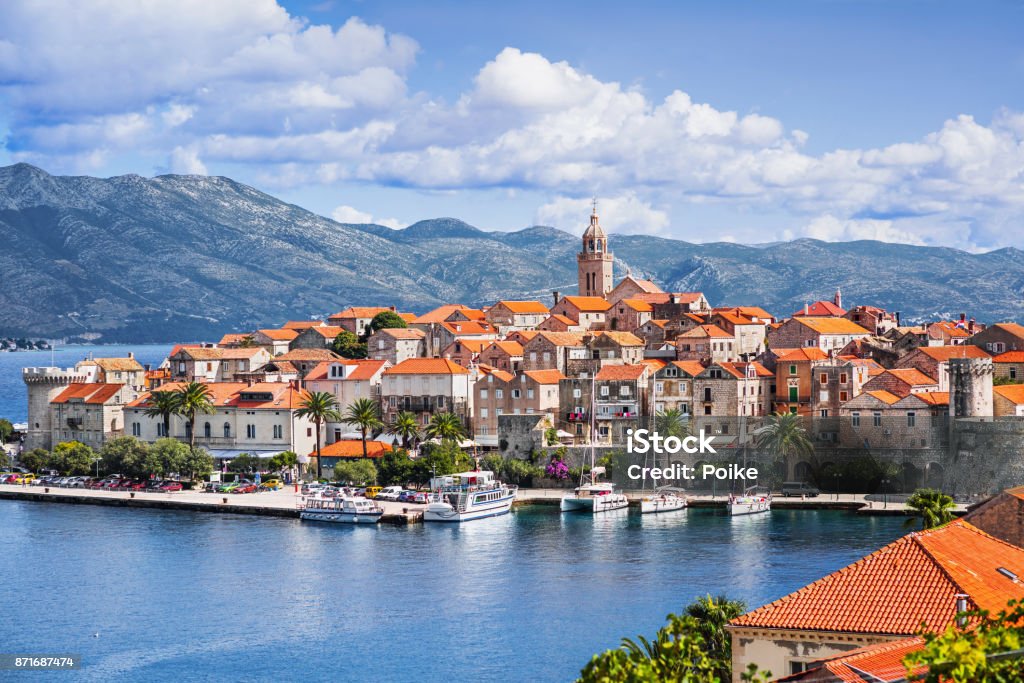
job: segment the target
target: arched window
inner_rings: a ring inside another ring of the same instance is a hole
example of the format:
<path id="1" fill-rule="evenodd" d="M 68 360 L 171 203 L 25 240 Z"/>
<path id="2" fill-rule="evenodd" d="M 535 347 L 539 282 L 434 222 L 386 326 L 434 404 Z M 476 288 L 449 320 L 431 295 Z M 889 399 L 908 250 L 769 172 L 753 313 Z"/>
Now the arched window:
<path id="1" fill-rule="evenodd" d="M 211 425 L 208 421 L 204 425 L 204 437 L 208 439 L 211 437 Z"/>
<path id="2" fill-rule="evenodd" d="M 230 438 L 231 434 L 231 429 L 230 424 L 229 422 L 225 422 L 223 426 L 223 433 L 225 438 Z"/>
<path id="3" fill-rule="evenodd" d="M 596 241 L 597 246 L 596 251 L 600 254 L 603 250 L 603 240 L 597 240 L 597 243 Z"/>
<path id="4" fill-rule="evenodd" d="M 185 434 L 186 438 L 191 438 L 192 432 L 192 426 L 190 422 L 186 422 L 185 425 Z"/>

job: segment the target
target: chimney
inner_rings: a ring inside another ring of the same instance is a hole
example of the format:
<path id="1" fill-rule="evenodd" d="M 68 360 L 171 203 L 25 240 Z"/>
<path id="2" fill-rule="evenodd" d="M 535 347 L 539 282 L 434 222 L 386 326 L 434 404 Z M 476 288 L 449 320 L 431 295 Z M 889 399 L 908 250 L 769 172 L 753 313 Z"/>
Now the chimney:
<path id="1" fill-rule="evenodd" d="M 973 334 L 975 330 L 975 326 L 976 322 L 974 318 L 971 318 L 968 323 L 968 327 L 967 328 L 969 333 Z"/>
<path id="2" fill-rule="evenodd" d="M 560 298 L 558 289 L 551 292 L 553 296 L 554 305 L 558 304 Z"/>
<path id="3" fill-rule="evenodd" d="M 146 372 L 150 372 L 151 370 L 151 364 L 146 364 L 144 365 L 144 369 Z"/>
<path id="4" fill-rule="evenodd" d="M 391 311 L 394 312 L 396 311 L 396 307 L 393 305 L 391 305 L 387 308 Z"/>
<path id="5" fill-rule="evenodd" d="M 957 623 L 960 628 L 965 628 L 967 625 L 967 617 L 962 614 L 967 611 L 968 607 L 967 600 L 969 596 L 967 594 L 959 593 L 955 595 L 956 601 L 956 610 L 958 614 Z"/>
<path id="6" fill-rule="evenodd" d="M 842 308 L 842 297 L 841 292 L 838 286 L 834 298 L 834 303 L 837 308 Z"/>
<path id="7" fill-rule="evenodd" d="M 894 315 L 895 315 L 896 326 L 898 327 L 901 326 L 901 313 L 897 310 Z"/>
<path id="8" fill-rule="evenodd" d="M 804 315 L 807 316 L 809 315 L 809 304 L 805 302 L 804 309 Z"/>
<path id="9" fill-rule="evenodd" d="M 966 315 L 965 313 L 961 313 L 960 316 L 960 320 L 961 322 L 965 322 L 966 320 Z"/>
<path id="10" fill-rule="evenodd" d="M 134 353 L 131 351 L 129 351 L 127 355 L 128 358 L 130 359 L 134 359 Z"/>

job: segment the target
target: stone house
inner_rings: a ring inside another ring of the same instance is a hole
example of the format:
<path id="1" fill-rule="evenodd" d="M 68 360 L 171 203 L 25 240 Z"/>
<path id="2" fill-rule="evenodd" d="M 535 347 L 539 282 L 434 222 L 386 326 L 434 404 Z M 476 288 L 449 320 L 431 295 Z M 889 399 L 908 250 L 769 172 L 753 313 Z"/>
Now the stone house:
<path id="1" fill-rule="evenodd" d="M 642 325 L 634 330 L 634 334 L 641 338 L 644 342 L 646 348 L 653 349 L 661 348 L 669 341 L 667 325 L 670 321 L 663 319 L 651 319 Z"/>
<path id="2" fill-rule="evenodd" d="M 335 339 L 343 330 L 340 326 L 321 326 L 308 327 L 300 331 L 297 337 L 289 343 L 289 350 L 304 349 L 327 349 L 331 347 Z"/>
<path id="3" fill-rule="evenodd" d="M 381 398 L 381 389 L 383 372 L 392 365 L 386 360 L 361 359 L 357 360 L 338 359 L 319 363 L 305 376 L 304 387 L 308 392 L 326 392 L 332 394 L 338 402 L 341 412 L 360 399 L 369 399 L 379 404 Z M 344 434 L 352 431 L 351 424 L 330 422 L 325 425 L 326 434 L 325 443 L 331 443 L 342 439 Z"/>
<path id="4" fill-rule="evenodd" d="M 522 368 L 527 371 L 550 369 L 556 369 L 566 375 L 567 362 L 570 358 L 577 359 L 584 359 L 588 357 L 587 350 L 583 342 L 583 335 L 577 333 L 561 332 L 540 332 L 523 346 L 523 357 Z"/>
<path id="5" fill-rule="evenodd" d="M 993 411 L 995 416 L 1000 417 L 1010 416 L 1019 417 L 1024 417 L 1024 384 L 1013 384 L 993 387 Z"/>
<path id="6" fill-rule="evenodd" d="M 605 297 L 607 301 L 613 304 L 617 304 L 625 299 L 630 299 L 641 294 L 665 294 L 657 284 L 652 281 L 638 278 L 634 278 L 631 274 L 627 274 Z M 635 329 L 636 325 L 632 328 L 618 328 L 621 329 Z"/>
<path id="7" fill-rule="evenodd" d="M 655 415 L 672 410 L 677 410 L 684 415 L 692 415 L 694 402 L 694 381 L 706 368 L 697 361 L 670 361 L 662 367 L 654 371 L 654 386 L 652 394 Z"/>
<path id="8" fill-rule="evenodd" d="M 838 288 L 832 301 L 822 300 L 811 303 L 805 304 L 802 309 L 793 313 L 792 317 L 841 317 L 845 315 L 847 311 L 842 307 L 842 300 L 841 293 Z"/>
<path id="9" fill-rule="evenodd" d="M 408 358 L 425 357 L 426 353 L 425 332 L 419 329 L 407 328 L 385 328 L 377 331 L 370 336 L 367 341 L 367 347 L 368 357 L 372 359 L 386 360 L 395 366 Z"/>
<path id="10" fill-rule="evenodd" d="M 703 424 L 705 417 L 717 417 L 734 418 L 746 416 L 762 416 L 770 413 L 771 397 L 771 387 L 774 381 L 774 374 L 758 362 L 742 363 L 721 362 L 710 364 L 693 379 L 694 413 Z M 716 427 L 712 430 L 717 434 L 730 434 L 729 421 L 715 421 Z"/>
<path id="11" fill-rule="evenodd" d="M 711 314 L 722 312 L 730 312 L 736 315 L 742 316 L 767 325 L 777 322 L 775 316 L 759 306 L 722 306 L 711 309 Z"/>
<path id="12" fill-rule="evenodd" d="M 340 327 L 361 337 L 370 334 L 370 323 L 377 314 L 388 311 L 397 312 L 394 306 L 384 307 L 357 307 L 353 306 L 329 316 L 327 320 L 327 325 Z"/>
<path id="13" fill-rule="evenodd" d="M 145 368 L 135 360 L 133 352 L 129 352 L 126 358 L 88 358 L 76 364 L 76 368 L 80 371 L 85 371 L 91 374 L 94 372 L 95 382 L 115 384 L 125 384 L 135 387 L 143 387 L 145 383 Z"/>
<path id="14" fill-rule="evenodd" d="M 993 358 L 994 372 L 994 378 L 1001 378 L 1012 383 L 1024 382 L 1024 351 L 1008 351 Z"/>
<path id="15" fill-rule="evenodd" d="M 172 350 L 168 358 L 171 381 L 228 382 L 236 381 L 236 376 L 251 373 L 271 360 L 271 354 L 262 346 L 242 348 L 223 348 L 180 346 Z"/>
<path id="16" fill-rule="evenodd" d="M 450 412 L 460 416 L 467 428 L 471 428 L 472 402 L 472 379 L 469 370 L 450 360 L 439 358 L 411 358 L 383 371 L 381 389 L 383 418 L 386 423 L 392 422 L 399 411 L 413 412 L 421 424 L 426 425 L 435 413 Z"/>
<path id="17" fill-rule="evenodd" d="M 595 296 L 564 296 L 551 310 L 552 315 L 558 314 L 563 315 L 577 323 L 585 330 L 598 330 L 605 329 L 607 324 L 607 313 L 611 308 L 611 304 L 603 298 Z"/>
<path id="18" fill-rule="evenodd" d="M 303 456 L 313 450 L 315 443 L 315 426 L 308 420 L 294 415 L 302 402 L 304 393 L 292 383 L 256 383 L 215 382 L 207 384 L 215 413 L 197 416 L 195 441 L 197 446 L 207 449 L 215 459 L 232 459 L 242 451 L 263 459 L 284 451 L 292 451 Z M 162 418 L 145 416 L 151 394 L 146 393 L 125 407 L 126 432 L 144 441 L 151 442 L 164 436 Z M 181 416 L 172 416 L 170 437 L 187 442 L 191 436 L 188 422 Z M 169 391 L 180 387 L 180 383 L 163 387 Z"/>
<path id="19" fill-rule="evenodd" d="M 975 334 L 970 339 L 968 343 L 980 347 L 992 355 L 998 355 L 1008 351 L 1024 351 L 1024 326 L 1016 323 L 996 323 Z"/>
<path id="20" fill-rule="evenodd" d="M 538 330 L 517 330 L 505 335 L 504 341 L 509 341 L 516 342 L 525 347 L 526 344 L 538 334 Z"/>
<path id="21" fill-rule="evenodd" d="M 923 373 L 915 368 L 898 368 L 887 370 L 871 378 L 863 385 L 862 390 L 867 392 L 881 390 L 889 392 L 899 397 L 904 397 L 914 393 L 927 393 L 941 391 L 939 381 Z"/>
<path id="22" fill-rule="evenodd" d="M 580 332 L 584 331 L 584 327 L 574 320 L 564 315 L 558 314 L 552 314 L 538 325 L 537 329 L 541 331 L 566 332 Z"/>
<path id="23" fill-rule="evenodd" d="M 679 335 L 675 338 L 676 356 L 678 360 L 694 360 L 705 364 L 713 362 L 727 362 L 737 360 L 738 356 L 735 346 L 735 338 L 730 334 L 718 326 L 709 324 L 703 324 Z"/>
<path id="24" fill-rule="evenodd" d="M 319 327 L 327 325 L 324 321 L 317 319 L 310 320 L 299 320 L 287 321 L 284 325 L 280 326 L 284 329 L 293 329 L 300 332 L 303 330 L 313 327 Z"/>
<path id="25" fill-rule="evenodd" d="M 879 307 L 868 305 L 859 305 L 853 307 L 841 316 L 861 326 L 876 335 L 882 335 L 889 331 L 898 327 L 900 322 L 898 313 L 891 313 Z"/>
<path id="26" fill-rule="evenodd" d="M 838 416 L 842 405 L 862 392 L 864 386 L 871 377 L 869 366 L 856 360 L 837 358 L 833 360 L 813 365 L 810 397 L 810 414 L 817 418 L 830 418 Z"/>
<path id="27" fill-rule="evenodd" d="M 1008 580 L 999 568 L 1019 576 L 1024 572 L 1024 550 L 994 538 L 961 519 L 937 528 L 911 533 L 846 567 L 777 600 L 732 620 L 727 627 L 732 640 L 734 682 L 751 662 L 779 677 L 798 674 L 819 660 L 845 654 L 869 645 L 891 642 L 917 635 L 922 627 L 939 633 L 954 623 L 960 607 L 998 612 L 1010 601 L 1024 597 L 1024 583 Z M 901 667 L 896 676 L 906 675 Z"/>
<path id="28" fill-rule="evenodd" d="M 722 329 L 734 337 L 735 343 L 735 355 L 739 358 L 752 359 L 764 352 L 767 327 L 767 321 L 748 317 L 737 310 L 719 310 L 711 315 L 709 323 Z"/>
<path id="29" fill-rule="evenodd" d="M 486 313 L 486 320 L 503 334 L 517 330 L 529 330 L 536 329 L 549 315 L 549 308 L 539 301 L 516 301 L 502 300 L 490 307 Z"/>
<path id="30" fill-rule="evenodd" d="M 772 349 L 776 356 L 775 367 L 774 411 L 787 412 L 803 415 L 811 415 L 814 390 L 814 373 L 817 366 L 831 363 L 829 355 L 817 347 L 804 347 L 792 349 Z M 847 399 L 854 395 L 850 394 Z"/>
<path id="31" fill-rule="evenodd" d="M 711 310 L 710 304 L 704 294 L 700 292 L 675 292 L 671 293 L 643 293 L 635 294 L 632 298 L 648 302 L 653 306 L 653 318 L 660 319 L 676 320 L 689 313 L 702 314 L 708 314 Z"/>
<path id="32" fill-rule="evenodd" d="M 948 429 L 948 417 L 949 395 L 944 392 L 923 392 L 899 396 L 889 391 L 865 389 L 862 393 L 841 406 L 839 410 L 839 442 L 841 446 L 851 448 L 928 448 L 942 446 Z"/>
<path id="33" fill-rule="evenodd" d="M 516 375 L 489 367 L 480 365 L 480 375 L 473 387 L 473 420 L 474 438 L 481 446 L 498 447 L 500 438 L 499 421 L 502 415 L 554 414 L 559 408 L 559 383 L 565 376 L 556 370 L 544 370 L 520 373 Z"/>
<path id="34" fill-rule="evenodd" d="M 631 331 L 635 330 L 652 318 L 653 306 L 645 301 L 627 298 L 616 302 L 608 312 L 608 330 L 614 330 Z"/>
<path id="35" fill-rule="evenodd" d="M 560 382 L 560 405 L 563 412 L 560 417 L 569 433 L 573 434 L 577 443 L 595 443 L 601 445 L 625 444 L 627 430 L 639 427 L 648 409 L 650 367 L 645 364 L 631 365 L 609 365 L 602 367 L 596 375 L 565 379 Z M 594 411 L 595 434 L 590 433 L 591 411 Z"/>
<path id="36" fill-rule="evenodd" d="M 503 371 L 515 374 L 520 371 L 524 356 L 524 348 L 518 341 L 496 341 L 491 343 L 479 354 L 479 362 Z"/>
<path id="37" fill-rule="evenodd" d="M 450 359 L 462 366 L 468 368 L 477 364 L 479 356 L 484 349 L 492 343 L 484 340 L 468 339 L 457 339 L 442 350 L 441 357 Z"/>
<path id="38" fill-rule="evenodd" d="M 895 364 L 895 368 L 914 368 L 926 375 L 938 381 L 939 391 L 948 391 L 948 367 L 950 358 L 988 358 L 989 354 L 980 347 L 971 345 L 944 345 L 942 346 L 924 346 L 916 348 L 900 358 Z"/>
<path id="39" fill-rule="evenodd" d="M 298 336 L 298 331 L 291 329 L 261 329 L 254 332 L 252 336 L 254 344 L 263 348 L 272 356 L 276 356 L 285 353 L 289 350 L 290 343 Z"/>
<path id="40" fill-rule="evenodd" d="M 866 337 L 872 333 L 846 318 L 834 317 L 800 316 L 788 319 L 777 327 L 768 331 L 766 344 L 770 348 L 795 348 L 815 346 L 827 352 L 841 350 L 853 340 Z"/>
<path id="41" fill-rule="evenodd" d="M 138 397 L 137 389 L 125 383 L 71 383 L 49 402 L 51 432 L 49 441 L 51 445 L 69 441 L 78 441 L 94 449 L 100 449 L 108 440 L 124 435 L 124 407 Z"/>
<path id="42" fill-rule="evenodd" d="M 322 362 L 342 360 L 339 355 L 328 349 L 296 349 L 280 355 L 274 358 L 273 361 L 278 362 L 290 362 L 298 372 L 299 379 L 302 380 L 314 369 Z"/>

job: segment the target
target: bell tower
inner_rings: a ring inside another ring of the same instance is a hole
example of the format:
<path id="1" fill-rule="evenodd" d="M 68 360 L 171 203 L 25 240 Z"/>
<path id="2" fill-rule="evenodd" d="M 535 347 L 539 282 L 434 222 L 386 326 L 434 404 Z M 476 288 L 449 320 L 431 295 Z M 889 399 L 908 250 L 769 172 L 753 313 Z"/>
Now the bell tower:
<path id="1" fill-rule="evenodd" d="M 590 296 L 603 297 L 613 289 L 613 255 L 608 249 L 608 238 L 599 223 L 597 212 L 597 203 L 595 198 L 589 225 L 582 236 L 582 251 L 577 255 L 578 269 L 578 291 L 580 296 Z"/>

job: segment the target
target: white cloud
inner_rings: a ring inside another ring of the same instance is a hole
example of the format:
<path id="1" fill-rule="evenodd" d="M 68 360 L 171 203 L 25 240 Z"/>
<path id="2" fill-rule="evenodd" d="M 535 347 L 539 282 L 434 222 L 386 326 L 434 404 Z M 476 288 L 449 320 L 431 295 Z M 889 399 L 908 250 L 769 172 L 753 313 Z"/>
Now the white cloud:
<path id="1" fill-rule="evenodd" d="M 170 168 L 172 173 L 190 175 L 207 175 L 207 168 L 204 163 L 200 160 L 197 150 L 193 148 L 187 148 L 179 146 L 174 149 L 170 156 Z"/>
<path id="2" fill-rule="evenodd" d="M 830 214 L 824 214 L 816 217 L 803 227 L 799 236 L 825 241 L 873 240 L 879 241 L 921 245 L 927 242 L 910 232 L 896 228 L 891 220 L 881 220 L 867 219 L 863 220 L 847 219 L 840 219 Z"/>
<path id="3" fill-rule="evenodd" d="M 635 193 L 630 192 L 620 196 L 599 199 L 598 212 L 601 225 L 609 232 L 660 234 L 669 226 L 669 218 L 666 212 L 654 208 L 649 204 L 639 199 Z M 535 224 L 554 226 L 576 234 L 582 234 L 589 223 L 588 217 L 592 210 L 592 199 L 560 196 L 537 208 L 534 219 Z"/>
<path id="4" fill-rule="evenodd" d="M 400 229 L 405 226 L 398 220 L 394 218 L 376 218 L 371 214 L 347 205 L 340 205 L 333 210 L 331 214 L 331 218 L 339 223 L 362 224 L 369 224 L 371 223 L 381 225 L 394 229 Z"/>

